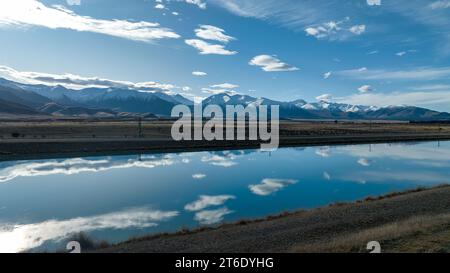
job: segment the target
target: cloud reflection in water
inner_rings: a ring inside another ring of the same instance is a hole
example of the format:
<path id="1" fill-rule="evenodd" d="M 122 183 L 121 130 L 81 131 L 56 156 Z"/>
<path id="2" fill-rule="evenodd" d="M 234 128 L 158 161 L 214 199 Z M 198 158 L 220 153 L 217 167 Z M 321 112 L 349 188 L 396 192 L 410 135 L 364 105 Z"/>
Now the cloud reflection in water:
<path id="1" fill-rule="evenodd" d="M 0 227 L 0 252 L 19 252 L 38 247 L 48 240 L 54 240 L 58 241 L 78 232 L 87 232 L 96 230 L 111 229 L 145 228 L 157 226 L 159 222 L 168 220 L 178 215 L 178 211 L 164 211 L 154 210 L 147 208 L 134 208 L 126 210 L 100 215 L 85 217 L 79 217 L 66 220 L 48 220 L 40 223 L 22 224 L 5 224 Z"/>

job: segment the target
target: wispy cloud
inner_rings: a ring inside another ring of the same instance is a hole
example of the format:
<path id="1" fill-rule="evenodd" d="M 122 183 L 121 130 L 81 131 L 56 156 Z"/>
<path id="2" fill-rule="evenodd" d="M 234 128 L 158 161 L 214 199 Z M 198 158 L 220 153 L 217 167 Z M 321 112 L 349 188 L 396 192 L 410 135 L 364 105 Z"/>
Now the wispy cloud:
<path id="1" fill-rule="evenodd" d="M 22 83 L 29 84 L 63 85 L 68 88 L 77 89 L 81 89 L 91 87 L 107 88 L 111 87 L 118 88 L 130 88 L 145 91 L 156 91 L 169 92 L 173 89 L 178 87 L 171 84 L 166 84 L 149 81 L 150 82 L 137 82 L 137 83 L 126 81 L 114 80 L 95 77 L 87 77 L 71 74 L 54 74 L 37 72 L 23 71 L 18 71 L 10 67 L 0 65 L 0 76 Z"/>
<path id="2" fill-rule="evenodd" d="M 403 92 L 381 93 L 366 93 L 356 94 L 345 97 L 336 98 L 336 102 L 346 103 L 356 105 L 368 105 L 382 107 L 400 105 L 412 105 L 422 107 L 437 109 L 447 109 L 450 102 L 450 90 L 446 91 L 417 92 Z"/>
<path id="3" fill-rule="evenodd" d="M 450 35 L 448 35 L 450 28 L 450 17 L 447 12 L 448 4 L 448 0 L 436 1 L 431 2 L 428 0 L 418 0 L 414 1 L 406 0 L 398 0 L 394 1 L 387 1 L 383 2 L 383 8 L 390 12 L 400 14 L 402 17 L 410 19 L 413 23 L 417 23 L 428 28 L 428 30 L 436 35 L 436 39 L 432 40 L 435 45 L 437 53 L 441 55 L 446 55 L 450 54 Z"/>
<path id="4" fill-rule="evenodd" d="M 375 182 L 384 183 L 388 182 L 391 183 L 394 181 L 404 183 L 413 183 L 422 185 L 426 183 L 433 185 L 438 184 L 449 183 L 450 179 L 446 175 L 434 172 L 426 171 L 422 172 L 418 171 L 408 171 L 410 172 L 400 171 L 391 172 L 383 171 L 368 171 L 364 172 L 359 172 L 348 174 L 341 178 L 342 179 L 348 180 L 360 183 Z"/>
<path id="5" fill-rule="evenodd" d="M 206 94 L 211 94 L 215 95 L 219 94 L 230 95 L 230 96 L 238 94 L 236 91 L 227 89 L 208 88 L 201 88 L 202 92 Z M 223 98 L 225 98 L 229 99 L 230 98 L 226 96 Z"/>
<path id="6" fill-rule="evenodd" d="M 299 27 L 303 28 L 306 25 L 314 24 L 330 15 L 328 8 L 329 4 L 323 1 L 314 1 L 268 0 L 212 0 L 211 2 L 222 7 L 239 16 L 252 17 L 264 20 L 273 20 L 277 21 L 281 24 L 290 27 Z"/>
<path id="7" fill-rule="evenodd" d="M 306 33 L 320 39 L 326 38 L 343 40 L 357 33 L 357 35 L 362 34 L 365 30 L 365 25 L 358 25 L 352 24 L 346 14 L 340 9 L 342 1 L 307 1 L 285 0 L 210 0 L 214 4 L 220 6 L 237 15 L 247 17 L 251 17 L 277 24 L 298 31 L 306 31 Z M 350 13 L 354 13 L 358 12 L 358 6 L 348 5 L 346 10 Z M 337 21 L 329 20 L 332 18 L 347 18 L 342 21 Z"/>
<path id="8" fill-rule="evenodd" d="M 255 56 L 249 63 L 250 65 L 255 66 L 261 67 L 261 69 L 267 72 L 277 72 L 296 71 L 300 69 L 296 67 L 288 64 L 281 61 L 277 58 L 269 55 L 258 55 L 260 56 Z"/>
<path id="9" fill-rule="evenodd" d="M 67 4 L 71 6 L 76 5 L 81 5 L 81 0 L 66 0 Z"/>
<path id="10" fill-rule="evenodd" d="M 228 83 L 223 83 L 221 84 L 217 84 L 209 86 L 212 88 L 232 89 L 234 89 L 239 87 L 239 85 Z"/>
<path id="11" fill-rule="evenodd" d="M 331 21 L 307 27 L 305 31 L 308 36 L 312 36 L 318 39 L 322 39 L 339 40 L 345 39 L 352 35 L 359 35 L 363 34 L 366 30 L 366 25 L 356 25 L 350 26 L 348 18 L 342 21 Z"/>
<path id="12" fill-rule="evenodd" d="M 429 7 L 432 9 L 445 9 L 450 8 L 450 0 L 439 0 L 441 1 L 437 1 L 430 4 Z"/>
<path id="13" fill-rule="evenodd" d="M 162 27 L 157 23 L 141 21 L 139 22 L 133 22 L 125 20 L 113 20 L 97 19 L 87 16 L 79 15 L 72 11 L 62 6 L 53 6 L 49 7 L 38 1 L 34 0 L 2 0 L 0 3 L 0 26 L 17 27 L 44 27 L 52 29 L 68 29 L 83 32 L 93 32 L 123 38 L 136 41 L 149 42 L 159 39 L 170 38 L 180 38 L 180 36 L 171 29 Z"/>
<path id="14" fill-rule="evenodd" d="M 395 70 L 375 69 L 375 70 L 364 68 L 348 70 L 340 71 L 334 74 L 356 79 L 369 80 L 433 80 L 437 79 L 446 78 L 450 75 L 450 67 L 422 67 L 409 70 Z"/>
<path id="15" fill-rule="evenodd" d="M 437 149 L 434 147 L 423 145 L 388 144 L 376 144 L 371 146 L 370 150 L 363 146 L 355 145 L 341 146 L 336 148 L 336 152 L 357 158 L 376 159 L 388 160 L 386 159 L 396 160 L 404 162 L 420 161 L 423 162 L 437 162 L 448 163 L 448 159 L 450 158 L 450 149 Z"/>
<path id="16" fill-rule="evenodd" d="M 89 159 L 78 158 L 62 160 L 54 160 L 19 163 L 12 166 L 8 166 L 0 169 L 0 182 L 8 182 L 20 177 L 25 177 L 44 176 L 60 174 L 71 175 L 88 172 L 101 172 L 114 169 L 139 168 L 153 168 L 161 166 L 169 166 L 174 164 L 175 160 L 169 157 L 160 158 L 154 157 L 145 157 L 140 160 L 133 160 L 128 158 L 121 160 L 113 160 L 110 158 L 104 158 L 88 160 Z"/>

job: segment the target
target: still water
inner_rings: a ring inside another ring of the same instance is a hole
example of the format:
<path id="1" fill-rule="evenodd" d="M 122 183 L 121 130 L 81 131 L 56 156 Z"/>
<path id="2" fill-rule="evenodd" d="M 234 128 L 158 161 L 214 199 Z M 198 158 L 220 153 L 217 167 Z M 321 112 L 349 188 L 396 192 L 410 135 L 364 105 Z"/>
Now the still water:
<path id="1" fill-rule="evenodd" d="M 352 201 L 373 195 L 379 195 L 394 191 L 400 191 L 421 186 L 431 186 L 450 182 L 450 142 L 362 145 L 301 148 L 286 148 L 270 153 L 254 150 L 96 157 L 0 162 L 0 252 L 35 251 L 47 251 L 63 249 L 68 237 L 79 232 L 84 232 L 93 238 L 110 242 L 119 242 L 133 237 L 207 225 L 212 225 L 244 219 L 261 217 L 286 211 L 319 207 L 335 202 Z"/>

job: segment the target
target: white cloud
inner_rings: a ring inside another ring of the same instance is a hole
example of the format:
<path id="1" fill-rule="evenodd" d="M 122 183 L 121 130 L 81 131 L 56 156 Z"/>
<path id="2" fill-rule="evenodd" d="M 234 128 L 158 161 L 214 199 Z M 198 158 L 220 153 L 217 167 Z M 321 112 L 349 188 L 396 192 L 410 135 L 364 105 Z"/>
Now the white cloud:
<path id="1" fill-rule="evenodd" d="M 272 56 L 266 55 L 258 55 L 260 56 L 256 56 L 248 63 L 253 66 L 257 66 L 261 67 L 264 71 L 269 72 L 279 72 L 292 71 L 296 71 L 300 69 L 296 67 L 283 62 L 276 58 Z"/>
<path id="2" fill-rule="evenodd" d="M 155 9 L 165 9 L 165 6 L 162 4 L 160 3 L 155 5 Z"/>
<path id="3" fill-rule="evenodd" d="M 207 210 L 201 211 L 196 213 L 194 219 L 195 220 L 199 222 L 204 225 L 210 225 L 218 223 L 222 221 L 226 215 L 233 213 L 233 211 L 229 210 L 229 209 L 225 207 L 215 210 Z"/>
<path id="4" fill-rule="evenodd" d="M 418 0 L 414 1 L 408 0 L 382 1 L 376 0 L 364 1 L 366 0 L 351 1 L 342 7 L 343 1 L 330 1 L 324 0 L 310 1 L 288 0 L 209 0 L 211 3 L 219 6 L 238 16 L 250 17 L 259 19 L 297 31 L 303 31 L 309 27 L 317 28 L 332 18 L 343 18 L 348 15 L 353 19 L 359 19 L 364 17 L 368 11 L 362 9 L 362 5 L 374 5 L 372 6 L 367 6 L 369 9 L 380 8 L 383 3 L 383 9 L 390 14 L 411 20 L 417 23 L 428 26 L 435 31 L 437 38 L 431 40 L 441 55 L 450 54 L 450 38 L 448 34 L 450 27 L 450 16 L 444 11 L 434 10 L 428 7 L 432 2 L 447 3 L 448 0 L 442 1 Z M 347 29 L 351 26 L 346 26 L 333 38 L 337 40 L 343 40 L 354 35 Z M 379 26 L 384 27 L 382 23 L 378 22 L 372 22 L 374 31 Z M 439 4 L 434 7 L 445 7 L 446 5 Z M 373 16 L 382 15 L 378 13 Z M 425 37 L 417 33 L 421 37 Z"/>
<path id="5" fill-rule="evenodd" d="M 331 156 L 331 151 L 330 147 L 321 147 L 317 149 L 316 148 L 315 154 L 321 157 L 326 158 Z"/>
<path id="6" fill-rule="evenodd" d="M 199 77 L 206 76 L 207 76 L 207 73 L 206 72 L 198 71 L 194 71 L 193 70 L 192 75 L 197 76 L 201 76 Z"/>
<path id="7" fill-rule="evenodd" d="M 318 39 L 327 38 L 335 34 L 342 29 L 341 24 L 342 26 L 342 22 L 331 21 L 320 25 L 312 26 L 306 28 L 305 31 L 309 36 L 313 36 Z"/>
<path id="8" fill-rule="evenodd" d="M 201 0 L 185 0 L 186 3 L 195 5 L 199 7 L 201 9 L 206 9 L 206 3 Z"/>
<path id="9" fill-rule="evenodd" d="M 66 3 L 71 6 L 76 5 L 81 5 L 81 0 L 66 0 Z"/>
<path id="10" fill-rule="evenodd" d="M 359 92 L 364 93 L 370 92 L 374 90 L 373 89 L 370 85 L 364 85 L 358 88 L 358 90 Z"/>
<path id="11" fill-rule="evenodd" d="M 300 30 L 304 30 L 309 27 L 316 28 L 323 27 L 322 23 L 332 18 L 347 16 L 346 14 L 342 14 L 337 7 L 341 7 L 339 1 L 309 1 L 285 0 L 281 2 L 276 0 L 209 0 L 213 3 L 220 6 L 237 15 L 247 17 L 251 17 L 277 24 L 297 31 Z"/>
<path id="12" fill-rule="evenodd" d="M 237 39 L 233 37 L 225 34 L 225 30 L 222 29 L 214 26 L 208 25 L 200 25 L 199 28 L 195 29 L 196 36 L 203 39 L 209 40 L 220 41 L 218 42 L 229 43 L 227 42 Z"/>
<path id="13" fill-rule="evenodd" d="M 322 94 L 324 95 L 317 96 L 316 99 L 317 101 L 322 102 L 328 102 L 332 100 L 332 95 L 330 94 Z"/>
<path id="14" fill-rule="evenodd" d="M 239 85 L 232 84 L 228 83 L 224 83 L 222 84 L 217 84 L 209 86 L 212 88 L 231 89 L 234 89 L 239 87 Z"/>
<path id="15" fill-rule="evenodd" d="M 442 109 L 445 111 L 449 111 L 448 105 L 450 105 L 450 90 L 445 91 L 416 92 L 403 92 L 381 93 L 364 93 L 351 95 L 346 97 L 336 98 L 336 102 L 358 105 L 367 105 L 383 107 L 394 105 L 412 105 L 422 107 L 437 109 Z"/>
<path id="16" fill-rule="evenodd" d="M 226 201 L 233 199 L 237 198 L 236 197 L 231 195 L 227 195 L 211 196 L 203 195 L 199 197 L 199 199 L 193 202 L 188 204 L 185 206 L 185 210 L 190 211 L 199 211 L 212 206 L 219 206 L 223 205 Z"/>
<path id="17" fill-rule="evenodd" d="M 360 35 L 366 31 L 366 26 L 364 25 L 357 25 L 353 26 L 349 29 L 350 31 L 351 32 L 356 35 Z"/>
<path id="18" fill-rule="evenodd" d="M 396 53 L 396 56 L 402 57 L 409 53 L 415 53 L 418 51 L 416 50 L 409 50 L 407 51 L 403 51 Z"/>
<path id="19" fill-rule="evenodd" d="M 373 163 L 369 160 L 365 158 L 361 158 L 356 162 L 361 165 L 367 167 L 371 166 L 371 163 Z"/>
<path id="20" fill-rule="evenodd" d="M 366 25 L 358 25 L 348 26 L 349 20 L 347 17 L 344 21 L 330 21 L 326 23 L 310 26 L 305 29 L 307 36 L 312 36 L 318 39 L 343 40 L 352 35 L 360 35 L 366 31 Z"/>
<path id="21" fill-rule="evenodd" d="M 257 195 L 263 196 L 267 196 L 272 194 L 290 185 L 295 184 L 299 181 L 295 180 L 289 179 L 275 179 L 267 178 L 262 180 L 260 184 L 254 185 L 250 185 L 249 188 L 251 192 Z"/>
<path id="22" fill-rule="evenodd" d="M 204 93 L 217 95 L 215 94 L 221 94 L 234 95 L 238 94 L 234 89 L 239 87 L 239 85 L 232 84 L 228 83 L 224 83 L 222 84 L 218 84 L 212 85 L 208 88 L 202 88 L 202 92 Z M 229 164 L 224 163 L 227 165 Z"/>
<path id="23" fill-rule="evenodd" d="M 381 0 L 367 0 L 367 4 L 370 6 L 380 6 L 381 4 Z"/>
<path id="24" fill-rule="evenodd" d="M 450 67 L 442 67 L 438 68 L 426 67 L 407 70 L 386 70 L 382 69 L 374 70 L 370 70 L 366 68 L 355 69 L 351 70 L 346 70 L 338 72 L 336 74 L 347 77 L 352 78 L 366 80 L 431 80 L 443 78 L 446 78 L 450 76 Z"/>
<path id="25" fill-rule="evenodd" d="M 429 7 L 434 10 L 435 9 L 445 9 L 450 8 L 450 0 L 440 0 L 442 1 L 437 1 L 430 4 Z"/>
<path id="26" fill-rule="evenodd" d="M 152 91 L 171 92 L 171 89 L 178 88 L 171 84 L 166 84 L 154 82 L 139 82 L 137 83 L 126 81 L 113 80 L 95 77 L 86 77 L 70 74 L 55 74 L 36 72 L 18 71 L 12 68 L 5 66 L 0 66 L 0 76 L 15 81 L 22 83 L 31 84 L 62 85 L 68 88 L 79 89 L 94 87 L 106 88 L 110 87 L 121 88 L 130 88 L 145 91 Z"/>
<path id="27" fill-rule="evenodd" d="M 203 88 L 201 89 L 203 93 L 216 95 L 219 94 L 235 95 L 238 94 L 236 91 L 227 89 L 221 89 L 207 88 Z"/>
<path id="28" fill-rule="evenodd" d="M 206 178 L 206 175 L 204 174 L 198 173 L 200 174 L 194 174 L 192 175 L 193 179 L 198 179 L 198 180 Z"/>
<path id="29" fill-rule="evenodd" d="M 149 227 L 158 226 L 157 222 L 166 221 L 178 215 L 178 211 L 164 211 L 152 210 L 148 208 L 135 208 L 116 212 L 93 216 L 74 218 L 66 220 L 49 220 L 44 222 L 27 224 L 2 224 L 0 227 L 0 252 L 4 253 L 25 251 L 34 248 L 38 247 L 50 240 L 61 240 L 73 234 L 81 232 L 87 232 L 106 229 L 148 228 Z"/>
<path id="30" fill-rule="evenodd" d="M 38 27 L 46 27 L 52 29 L 68 29 L 77 31 L 98 33 L 137 41 L 150 42 L 157 39 L 170 38 L 179 38 L 180 36 L 169 28 L 161 27 L 158 23 L 154 23 L 142 21 L 138 22 L 134 22 L 123 20 L 111 20 L 97 19 L 87 16 L 82 16 L 61 6 L 56 6 L 48 7 L 38 1 L 32 0 L 2 0 L 0 3 L 0 25 L 12 27 L 16 26 L 21 27 L 37 26 Z"/>
<path id="31" fill-rule="evenodd" d="M 323 78 L 325 79 L 329 79 L 331 77 L 332 73 L 331 71 L 324 73 Z"/>
<path id="32" fill-rule="evenodd" d="M 213 155 L 206 156 L 202 157 L 201 161 L 204 162 L 206 162 L 212 165 L 217 166 L 228 168 L 234 166 L 238 164 L 238 163 L 234 161 L 236 158 L 236 156 L 232 154 L 222 155 L 213 154 Z"/>
<path id="33" fill-rule="evenodd" d="M 194 39 L 188 39 L 190 40 L 185 40 L 185 43 L 199 50 L 200 54 L 205 55 L 213 54 L 220 55 L 234 55 L 238 53 L 239 52 L 227 50 L 223 45 L 221 45 L 211 44 L 202 40 Z"/>

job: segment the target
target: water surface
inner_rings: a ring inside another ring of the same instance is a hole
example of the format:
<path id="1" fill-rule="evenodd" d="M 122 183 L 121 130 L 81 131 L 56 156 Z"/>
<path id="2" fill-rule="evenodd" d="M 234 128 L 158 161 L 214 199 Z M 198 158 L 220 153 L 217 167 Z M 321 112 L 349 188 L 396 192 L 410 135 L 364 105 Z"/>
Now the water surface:
<path id="1" fill-rule="evenodd" d="M 335 202 L 352 201 L 366 197 L 423 186 L 427 187 L 450 182 L 450 142 L 431 142 L 425 143 L 361 145 L 305 148 L 286 148 L 270 153 L 254 150 L 99 157 L 0 162 L 0 252 L 13 252 L 29 250 L 38 251 L 61 249 L 72 234 L 84 232 L 94 239 L 118 242 L 137 236 L 208 225 L 215 225 L 240 219 L 261 217 L 286 211 L 319 207 Z"/>

